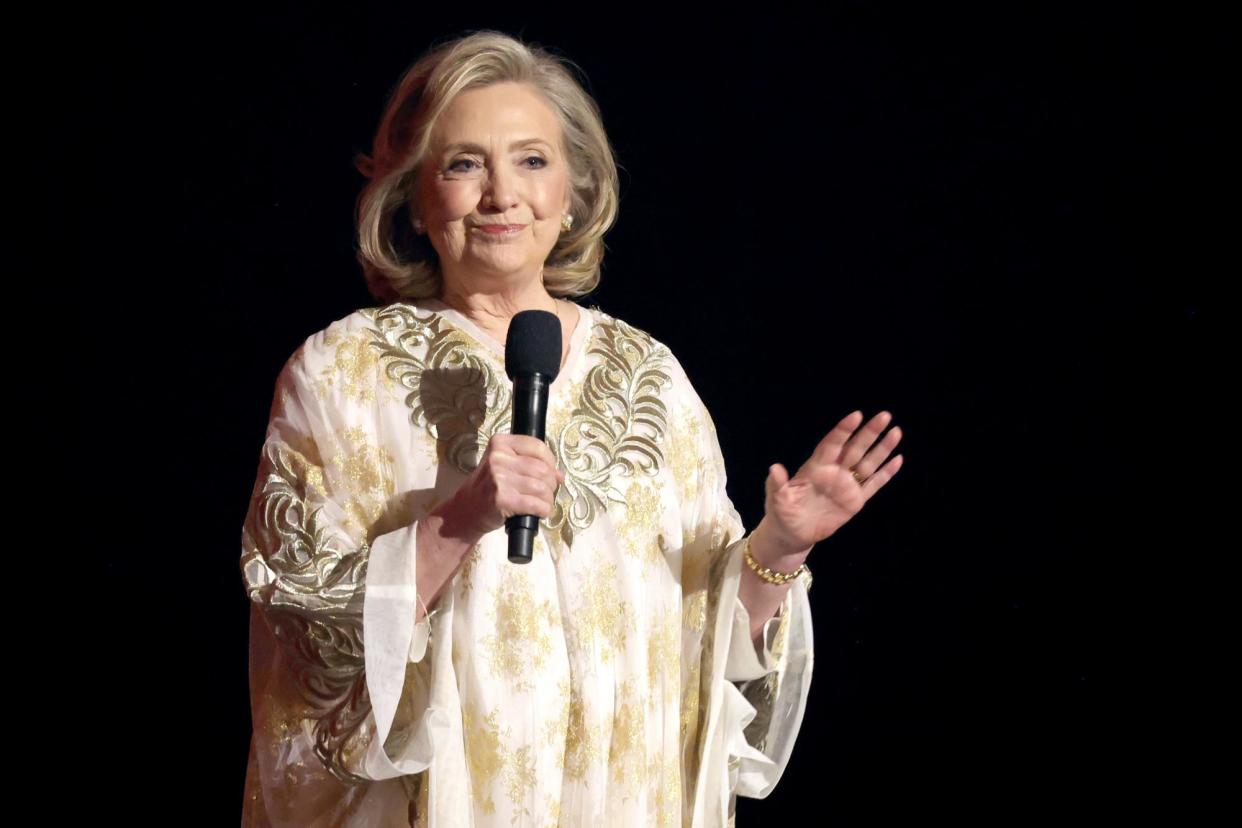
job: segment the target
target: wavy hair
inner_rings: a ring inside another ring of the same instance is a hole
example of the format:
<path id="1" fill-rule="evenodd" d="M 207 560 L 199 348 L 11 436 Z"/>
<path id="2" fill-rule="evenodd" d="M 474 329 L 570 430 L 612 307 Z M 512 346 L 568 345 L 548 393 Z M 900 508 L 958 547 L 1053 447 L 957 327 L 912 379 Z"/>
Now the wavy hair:
<path id="1" fill-rule="evenodd" d="M 414 231 L 412 221 L 420 212 L 414 185 L 426 155 L 435 123 L 460 92 L 510 80 L 529 85 L 540 94 L 558 118 L 569 174 L 573 228 L 561 235 L 544 263 L 544 285 L 552 296 L 565 297 L 586 295 L 598 285 L 605 247 L 603 236 L 616 220 L 619 198 L 617 164 L 596 102 L 585 90 L 585 74 L 572 61 L 498 31 L 482 30 L 434 46 L 407 69 L 387 101 L 369 155 L 359 154 L 354 163 L 368 180 L 357 200 L 358 257 L 370 292 L 382 302 L 438 297 L 444 284 L 438 256 L 428 240 Z M 573 73 L 582 73 L 582 84 Z"/>

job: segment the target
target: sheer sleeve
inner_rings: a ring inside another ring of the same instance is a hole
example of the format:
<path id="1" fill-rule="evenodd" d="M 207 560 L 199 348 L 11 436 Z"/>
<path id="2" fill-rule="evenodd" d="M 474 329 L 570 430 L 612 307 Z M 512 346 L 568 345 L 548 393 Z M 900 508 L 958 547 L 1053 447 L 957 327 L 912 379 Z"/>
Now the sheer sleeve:
<path id="1" fill-rule="evenodd" d="M 750 638 L 748 614 L 738 595 L 747 532 L 727 493 L 725 467 L 713 420 L 679 365 L 674 380 L 681 385 L 681 408 L 688 456 L 694 459 L 682 473 L 691 481 L 683 491 L 683 590 L 689 615 L 688 630 L 699 628 L 698 646 L 690 648 L 688 683 L 698 688 L 698 703 L 691 712 L 699 733 L 690 735 L 697 761 L 694 824 L 723 824 L 732 814 L 735 795 L 763 798 L 775 787 L 787 763 L 802 720 L 811 676 L 813 644 L 808 598 L 809 573 L 794 581 L 776 617 L 766 622 L 759 652 Z"/>
<path id="2" fill-rule="evenodd" d="M 438 609 L 416 624 L 415 522 L 377 535 L 378 517 L 393 494 L 391 475 L 372 474 L 359 489 L 360 458 L 380 444 L 372 410 L 339 393 L 326 393 L 306 363 L 312 339 L 288 360 L 278 379 L 254 488 L 242 533 L 241 569 L 251 608 L 250 681 L 254 731 L 242 825 L 409 825 L 407 803 L 419 794 L 417 774 L 429 767 L 437 737 L 446 727 L 443 714 L 429 706 L 433 667 L 427 653 L 441 615 Z"/>

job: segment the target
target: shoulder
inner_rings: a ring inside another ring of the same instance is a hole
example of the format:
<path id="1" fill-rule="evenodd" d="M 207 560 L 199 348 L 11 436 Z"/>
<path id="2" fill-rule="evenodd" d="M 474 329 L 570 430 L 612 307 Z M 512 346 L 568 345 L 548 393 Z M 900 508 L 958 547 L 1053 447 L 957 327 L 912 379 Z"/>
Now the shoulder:
<path id="1" fill-rule="evenodd" d="M 592 316 L 596 338 L 604 349 L 622 359 L 628 365 L 642 362 L 667 374 L 675 386 L 686 381 L 686 374 L 680 362 L 667 344 L 645 329 L 605 312 L 594 304 L 586 309 Z"/>
<path id="2" fill-rule="evenodd" d="M 376 354 L 372 345 L 376 328 L 375 317 L 384 307 L 368 307 L 359 309 L 337 319 L 306 337 L 286 360 L 281 372 L 281 381 L 311 387 L 322 398 L 328 389 L 360 384 L 376 364 Z"/>
<path id="3" fill-rule="evenodd" d="M 695 434 L 702 427 L 714 433 L 714 423 L 689 374 L 670 346 L 646 330 L 592 306 L 590 310 L 595 325 L 596 351 L 606 355 L 606 360 L 628 376 L 631 390 L 637 392 L 643 386 L 656 391 L 673 430 L 684 428 Z M 637 399 L 643 396 L 635 392 L 630 398 Z"/>

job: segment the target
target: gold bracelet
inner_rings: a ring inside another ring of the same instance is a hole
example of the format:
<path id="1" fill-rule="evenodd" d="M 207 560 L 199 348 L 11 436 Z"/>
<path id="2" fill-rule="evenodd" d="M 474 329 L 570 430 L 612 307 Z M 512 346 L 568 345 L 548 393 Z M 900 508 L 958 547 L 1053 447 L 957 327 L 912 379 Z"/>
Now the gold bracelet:
<path id="1" fill-rule="evenodd" d="M 806 569 L 805 563 L 801 564 L 796 570 L 788 573 L 777 572 L 759 564 L 751 552 L 751 539 L 748 535 L 746 544 L 745 557 L 746 563 L 760 578 L 769 583 L 777 585 L 783 585 L 793 580 L 803 573 Z"/>

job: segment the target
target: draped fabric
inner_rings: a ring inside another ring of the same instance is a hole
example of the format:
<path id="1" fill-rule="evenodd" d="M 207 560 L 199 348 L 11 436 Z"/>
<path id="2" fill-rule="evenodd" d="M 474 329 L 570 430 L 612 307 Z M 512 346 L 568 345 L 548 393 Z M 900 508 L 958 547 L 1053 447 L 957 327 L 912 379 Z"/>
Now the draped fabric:
<path id="1" fill-rule="evenodd" d="M 713 421 L 671 350 L 650 335 L 593 307 L 580 307 L 566 364 L 550 389 L 546 440 L 565 475 L 550 516 L 541 520 L 531 564 L 510 564 L 503 528 L 482 537 L 425 619 L 416 624 L 416 525 L 475 469 L 492 434 L 509 432 L 512 386 L 504 371 L 503 345 L 436 299 L 359 310 L 309 337 L 290 357 L 278 377 L 255 486 L 242 533 L 241 569 L 250 604 L 250 677 L 253 729 L 243 808 L 242 826 L 716 826 L 732 824 L 735 796 L 765 797 L 781 777 L 801 723 L 814 660 L 807 574 L 795 581 L 756 649 L 738 593 L 746 531 L 726 492 L 725 469 Z"/>

